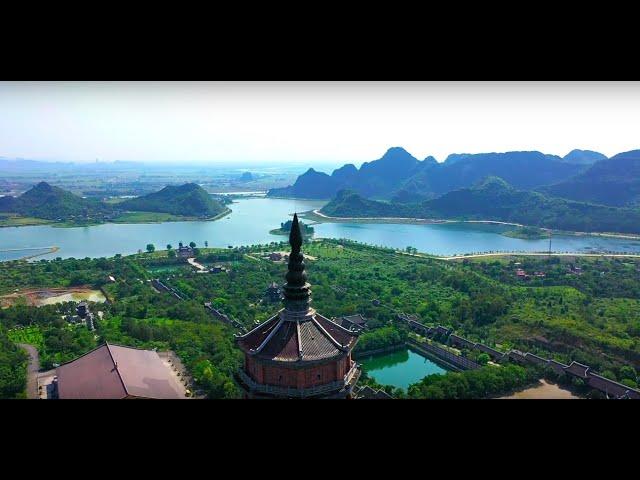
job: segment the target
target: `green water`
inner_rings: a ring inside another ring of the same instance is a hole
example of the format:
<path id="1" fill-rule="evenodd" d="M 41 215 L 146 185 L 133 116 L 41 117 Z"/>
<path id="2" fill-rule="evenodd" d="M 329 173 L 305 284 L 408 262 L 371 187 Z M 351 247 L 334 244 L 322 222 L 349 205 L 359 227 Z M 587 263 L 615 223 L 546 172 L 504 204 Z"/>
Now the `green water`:
<path id="1" fill-rule="evenodd" d="M 446 370 L 430 360 L 408 349 L 401 350 L 363 358 L 358 360 L 362 365 L 365 372 L 379 383 L 383 385 L 392 385 L 392 386 L 407 389 L 410 384 L 418 382 L 427 375 L 436 374 L 445 374 Z"/>

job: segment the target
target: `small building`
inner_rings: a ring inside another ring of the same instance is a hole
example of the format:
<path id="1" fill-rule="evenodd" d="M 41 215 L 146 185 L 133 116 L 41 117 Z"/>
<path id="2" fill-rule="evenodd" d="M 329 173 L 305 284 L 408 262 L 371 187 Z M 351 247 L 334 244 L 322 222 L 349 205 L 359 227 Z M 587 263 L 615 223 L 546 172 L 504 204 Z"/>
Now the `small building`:
<path id="1" fill-rule="evenodd" d="M 268 258 L 272 261 L 280 261 L 283 259 L 283 255 L 281 253 L 277 252 L 273 252 L 269 254 Z"/>
<path id="2" fill-rule="evenodd" d="M 464 348 L 473 349 L 476 347 L 476 343 L 455 334 L 451 334 L 449 337 L 449 341 L 450 345 Z"/>
<path id="3" fill-rule="evenodd" d="M 88 305 L 86 301 L 81 301 L 77 306 L 76 308 L 77 314 L 80 318 L 84 319 L 87 315 L 89 311 Z"/>
<path id="4" fill-rule="evenodd" d="M 541 365 L 545 366 L 549 364 L 549 360 L 539 356 L 532 353 L 527 352 L 524 356 L 524 359 L 529 363 L 537 365 Z"/>
<path id="5" fill-rule="evenodd" d="M 267 288 L 265 292 L 265 296 L 269 301 L 274 302 L 278 302 L 283 299 L 282 292 L 279 286 L 276 282 L 272 282 Z"/>
<path id="6" fill-rule="evenodd" d="M 56 369 L 57 385 L 57 398 L 64 399 L 122 399 L 137 398 L 176 399 L 185 398 L 186 390 L 170 367 L 164 363 L 155 351 L 140 349 L 106 343 L 72 361 L 61 365 Z"/>
<path id="7" fill-rule="evenodd" d="M 187 258 L 194 257 L 194 250 L 191 246 L 187 245 L 187 246 L 180 245 L 177 250 L 177 254 L 178 258 Z"/>
<path id="8" fill-rule="evenodd" d="M 333 319 L 333 321 L 345 328 L 352 330 L 362 330 L 366 329 L 366 325 L 368 320 L 360 314 L 355 314 L 341 317 Z"/>
<path id="9" fill-rule="evenodd" d="M 565 368 L 565 372 L 575 377 L 582 378 L 580 379 L 586 380 L 588 379 L 588 375 L 590 368 L 589 366 L 579 363 L 573 360 L 570 365 Z"/>

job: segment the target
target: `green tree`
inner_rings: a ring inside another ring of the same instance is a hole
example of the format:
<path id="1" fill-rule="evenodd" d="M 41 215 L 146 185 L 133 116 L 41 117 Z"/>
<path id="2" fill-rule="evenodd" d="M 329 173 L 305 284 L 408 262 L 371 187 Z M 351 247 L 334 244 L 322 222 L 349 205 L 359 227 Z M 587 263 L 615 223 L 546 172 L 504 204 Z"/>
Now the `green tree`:
<path id="1" fill-rule="evenodd" d="M 154 244 L 150 244 L 152 243 L 148 244 L 147 243 L 146 248 L 147 252 L 151 253 L 155 251 L 155 247 Z"/>
<path id="2" fill-rule="evenodd" d="M 191 248 L 195 248 L 196 247 L 196 243 L 193 241 L 192 240 L 189 244 Z"/>
<path id="3" fill-rule="evenodd" d="M 171 251 L 173 248 L 171 244 L 167 244 L 166 249 L 169 251 Z"/>
<path id="4" fill-rule="evenodd" d="M 168 258 L 175 258 L 176 256 L 176 252 L 173 250 L 168 250 L 167 254 L 168 256 Z"/>
<path id="5" fill-rule="evenodd" d="M 490 359 L 489 355 L 486 353 L 481 353 L 477 358 L 477 363 L 479 363 L 481 365 L 486 365 Z"/>

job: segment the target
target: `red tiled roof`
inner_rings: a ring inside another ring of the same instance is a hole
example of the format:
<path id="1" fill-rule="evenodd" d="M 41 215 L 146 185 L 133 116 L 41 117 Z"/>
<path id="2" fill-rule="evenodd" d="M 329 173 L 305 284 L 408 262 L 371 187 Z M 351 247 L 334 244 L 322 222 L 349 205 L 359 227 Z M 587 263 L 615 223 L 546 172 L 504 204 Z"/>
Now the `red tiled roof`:
<path id="1" fill-rule="evenodd" d="M 56 369 L 58 380 L 58 394 L 60 399 L 121 399 L 129 396 L 161 399 L 184 398 L 184 389 L 160 358 L 156 352 L 121 346 L 105 344 L 72 361 L 62 365 Z"/>
<path id="2" fill-rule="evenodd" d="M 302 320 L 286 319 L 286 311 L 273 317 L 246 334 L 238 337 L 237 342 L 240 348 L 250 354 L 262 359 L 285 362 L 301 362 L 322 360 L 339 356 L 349 351 L 354 347 L 358 337 L 356 333 L 346 329 L 319 314 L 315 313 Z"/>

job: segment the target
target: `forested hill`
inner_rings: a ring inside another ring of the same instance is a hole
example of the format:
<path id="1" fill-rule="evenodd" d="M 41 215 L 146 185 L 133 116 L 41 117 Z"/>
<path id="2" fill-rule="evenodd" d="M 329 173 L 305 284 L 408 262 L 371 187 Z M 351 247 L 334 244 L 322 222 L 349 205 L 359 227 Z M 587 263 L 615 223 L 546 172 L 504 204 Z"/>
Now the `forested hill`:
<path id="1" fill-rule="evenodd" d="M 211 217 L 215 216 L 223 212 L 225 208 L 220 202 L 212 198 L 203 188 L 196 184 L 192 183 L 188 183 L 180 186 L 167 186 L 161 190 L 147 195 L 128 200 L 119 204 L 120 209 L 135 211 L 161 212 L 184 216 Z"/>
<path id="2" fill-rule="evenodd" d="M 14 213 L 27 216 L 53 220 L 61 218 L 66 219 L 74 217 L 83 217 L 106 214 L 112 211 L 111 207 L 98 201 L 90 199 L 85 199 L 58 187 L 52 186 L 45 182 L 40 182 L 29 190 L 17 197 L 0 197 L 0 211 Z"/>
<path id="3" fill-rule="evenodd" d="M 320 211 L 326 215 L 341 217 L 395 217 L 473 220 L 492 220 L 519 223 L 527 225 L 571 231 L 600 232 L 640 233 L 640 211 L 578 202 L 547 196 L 541 193 L 518 190 L 498 177 L 489 177 L 474 187 L 452 191 L 438 198 L 418 203 L 403 204 L 383 202 L 365 199 L 353 191 L 342 191 Z"/>
<path id="4" fill-rule="evenodd" d="M 398 195 L 417 195 L 427 198 L 433 198 L 453 190 L 470 187 L 487 176 L 494 175 L 503 178 L 517 188 L 530 189 L 560 182 L 582 172 L 597 159 L 606 157 L 596 152 L 574 150 L 564 158 L 535 151 L 471 154 L 451 154 L 444 163 L 439 163 L 431 156 L 420 161 L 399 146 L 389 149 L 381 159 L 364 163 L 358 170 L 354 165 L 348 164 L 336 170 L 330 175 L 311 169 L 299 176 L 294 184 L 288 187 L 269 190 L 269 195 L 305 198 L 331 198 L 341 189 L 351 189 L 364 196 L 379 199 L 390 199 Z"/>
<path id="5" fill-rule="evenodd" d="M 640 150 L 635 150 L 618 154 L 608 159 L 603 160 L 596 163 L 583 173 L 565 181 L 541 190 L 550 194 L 579 201 L 585 201 L 614 206 L 640 206 Z"/>

